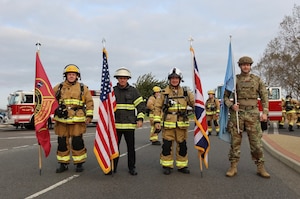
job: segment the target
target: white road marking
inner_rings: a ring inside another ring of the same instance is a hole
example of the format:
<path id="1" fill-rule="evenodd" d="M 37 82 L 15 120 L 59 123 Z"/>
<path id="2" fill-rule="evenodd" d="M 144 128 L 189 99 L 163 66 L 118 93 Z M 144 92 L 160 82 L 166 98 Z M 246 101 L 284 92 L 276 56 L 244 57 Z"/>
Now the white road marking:
<path id="1" fill-rule="evenodd" d="M 72 176 L 71 176 L 51 186 L 50 186 L 47 188 L 40 191 L 25 198 L 26 199 L 30 199 L 35 198 L 47 192 L 49 192 L 49 191 L 58 187 L 76 178 L 80 176 L 78 175 L 74 175 Z"/>
<path id="2" fill-rule="evenodd" d="M 279 134 L 278 130 L 278 126 L 276 122 L 273 122 L 273 133 L 275 134 Z"/>
<path id="3" fill-rule="evenodd" d="M 75 178 L 79 177 L 81 175 L 75 175 L 71 176 L 53 185 L 49 186 L 49 187 L 42 190 L 27 197 L 24 199 L 30 199 L 38 197 L 41 195 L 54 189 L 72 180 Z M 146 144 L 135 149 L 137 151 L 150 145 L 151 145 L 151 143 L 147 143 L 149 144 Z M 127 152 L 122 154 L 121 153 L 120 157 L 126 156 L 127 154 Z"/>

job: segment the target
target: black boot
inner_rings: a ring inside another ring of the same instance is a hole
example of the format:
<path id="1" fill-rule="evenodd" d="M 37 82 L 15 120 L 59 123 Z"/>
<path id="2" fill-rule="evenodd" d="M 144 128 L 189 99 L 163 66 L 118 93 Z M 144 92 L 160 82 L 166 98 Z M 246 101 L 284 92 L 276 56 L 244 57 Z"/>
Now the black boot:
<path id="1" fill-rule="evenodd" d="M 284 129 L 284 127 L 281 123 L 279 126 L 279 129 Z"/>
<path id="2" fill-rule="evenodd" d="M 294 131 L 293 128 L 292 124 L 291 126 L 290 124 L 288 129 L 290 132 Z"/>
<path id="3" fill-rule="evenodd" d="M 171 168 L 169 167 L 163 167 L 163 172 L 165 175 L 169 175 L 171 172 Z"/>
<path id="4" fill-rule="evenodd" d="M 68 170 L 68 164 L 64 163 L 60 163 L 59 167 L 56 169 L 56 173 L 61 173 L 67 170 Z"/>
<path id="5" fill-rule="evenodd" d="M 186 167 L 178 169 L 179 172 L 186 174 L 190 174 L 190 172 L 188 168 Z"/>
<path id="6" fill-rule="evenodd" d="M 77 163 L 76 166 L 76 172 L 82 172 L 84 169 L 82 165 L 84 163 Z"/>
<path id="7" fill-rule="evenodd" d="M 129 172 L 132 176 L 133 174 L 133 176 L 139 174 L 134 170 L 136 169 L 130 169 Z"/>
<path id="8" fill-rule="evenodd" d="M 152 145 L 161 145 L 161 142 L 159 141 L 154 141 L 153 140 Z"/>

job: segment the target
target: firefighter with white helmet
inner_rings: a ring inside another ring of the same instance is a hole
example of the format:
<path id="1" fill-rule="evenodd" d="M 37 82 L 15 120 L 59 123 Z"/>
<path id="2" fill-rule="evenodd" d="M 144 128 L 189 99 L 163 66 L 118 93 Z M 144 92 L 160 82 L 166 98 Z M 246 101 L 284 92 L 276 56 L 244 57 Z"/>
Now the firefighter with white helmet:
<path id="1" fill-rule="evenodd" d="M 118 81 L 117 85 L 113 87 L 116 99 L 115 123 L 118 139 L 118 149 L 121 141 L 122 135 L 124 135 L 127 147 L 128 159 L 128 167 L 130 175 L 137 175 L 135 168 L 136 159 L 135 148 L 135 129 L 141 127 L 142 127 L 145 114 L 145 104 L 143 99 L 138 90 L 134 87 L 129 84 L 128 81 L 131 77 L 131 73 L 126 67 L 122 67 L 117 69 L 114 76 Z M 116 172 L 118 164 L 119 157 L 114 159 L 114 172 Z"/>
<path id="2" fill-rule="evenodd" d="M 184 87 L 180 86 L 180 83 L 183 79 L 180 69 L 173 67 L 168 74 L 169 85 L 165 88 L 161 94 L 161 97 L 156 100 L 155 105 L 154 114 L 154 118 L 155 128 L 158 130 L 162 129 L 162 136 L 163 140 L 162 151 L 160 155 L 160 163 L 163 168 L 163 172 L 165 175 L 169 175 L 174 166 L 174 152 L 176 157 L 175 164 L 178 169 L 178 171 L 185 174 L 189 174 L 188 163 L 187 144 L 186 142 L 188 134 L 189 121 L 187 111 L 188 106 L 194 107 L 194 95 Z M 172 150 L 174 145 L 174 141 L 177 142 L 175 151 Z"/>
<path id="3" fill-rule="evenodd" d="M 151 127 L 150 130 L 150 141 L 152 144 L 153 145 L 161 145 L 160 141 L 158 139 L 158 135 L 159 131 L 156 131 L 155 127 L 154 126 L 153 115 L 154 107 L 156 99 L 160 98 L 161 92 L 161 88 L 158 86 L 154 86 L 152 90 L 153 90 L 153 95 L 151 95 L 147 101 L 147 103 L 146 105 L 149 110 L 149 118 Z"/>
<path id="4" fill-rule="evenodd" d="M 209 90 L 208 93 L 209 97 L 206 101 L 205 105 L 206 109 L 206 116 L 208 128 L 208 135 L 211 135 L 213 129 L 212 127 L 214 123 L 215 130 L 217 135 L 219 134 L 219 122 L 218 122 L 220 110 L 220 104 L 219 100 L 215 98 L 215 91 L 213 90 Z"/>
<path id="5" fill-rule="evenodd" d="M 60 166 L 56 169 L 56 173 L 60 173 L 66 171 L 71 160 L 70 155 L 72 156 L 73 162 L 76 166 L 76 172 L 82 172 L 83 170 L 82 164 L 86 161 L 87 155 L 87 151 L 85 147 L 83 139 L 83 135 L 86 131 L 86 124 L 90 123 L 92 119 L 93 115 L 94 106 L 92 97 L 90 92 L 87 86 L 82 83 L 79 83 L 78 80 L 81 77 L 79 68 L 75 64 L 70 64 L 65 67 L 63 72 L 64 82 L 57 84 L 53 89 L 56 94 L 56 97 L 59 103 L 59 106 L 55 112 L 55 125 L 54 130 L 56 135 L 58 135 L 58 143 L 57 154 L 56 156 Z"/>

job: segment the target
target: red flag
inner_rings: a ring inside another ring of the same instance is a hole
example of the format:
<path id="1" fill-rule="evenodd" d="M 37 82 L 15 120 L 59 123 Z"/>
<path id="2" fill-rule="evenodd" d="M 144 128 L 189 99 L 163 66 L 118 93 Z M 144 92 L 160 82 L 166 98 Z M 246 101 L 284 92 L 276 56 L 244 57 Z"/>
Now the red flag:
<path id="1" fill-rule="evenodd" d="M 198 151 L 199 157 L 203 160 L 206 167 L 207 169 L 208 167 L 208 154 L 210 147 L 210 143 L 208 135 L 206 118 L 205 105 L 202 89 L 201 81 L 199 72 L 194 52 L 194 50 L 191 46 L 190 51 L 192 52 L 194 71 L 195 96 L 195 117 L 194 140 L 195 147 Z"/>
<path id="2" fill-rule="evenodd" d="M 105 174 L 109 173 L 112 169 L 112 160 L 119 156 L 118 147 L 118 139 L 116 133 L 114 112 L 116 109 L 116 101 L 111 81 L 110 80 L 108 65 L 107 60 L 107 53 L 104 47 L 103 52 L 103 60 L 102 77 L 100 93 L 100 100 L 98 112 L 99 116 L 98 122 L 96 128 L 96 133 L 94 145 L 94 153 L 100 166 Z"/>
<path id="3" fill-rule="evenodd" d="M 39 57 L 39 52 L 36 52 L 36 66 L 35 89 L 35 106 L 34 119 L 36 135 L 39 145 L 41 145 L 44 150 L 46 158 L 49 155 L 51 147 L 49 131 L 47 127 L 47 122 L 50 115 L 54 113 L 55 109 L 58 107 L 58 103 L 55 97 L 54 92 L 46 74 L 42 64 Z"/>

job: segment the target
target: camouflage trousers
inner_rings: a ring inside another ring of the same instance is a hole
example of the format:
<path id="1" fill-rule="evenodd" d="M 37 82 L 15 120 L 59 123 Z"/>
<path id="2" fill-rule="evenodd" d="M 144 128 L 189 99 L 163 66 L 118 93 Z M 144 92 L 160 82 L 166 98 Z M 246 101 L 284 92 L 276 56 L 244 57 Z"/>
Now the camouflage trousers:
<path id="1" fill-rule="evenodd" d="M 264 162 L 264 157 L 261 139 L 262 137 L 262 133 L 260 121 L 260 114 L 257 108 L 250 110 L 241 110 L 238 112 L 239 128 L 240 132 L 238 132 L 237 123 L 236 112 L 232 111 L 230 114 L 230 118 L 228 122 L 228 130 L 231 134 L 231 148 L 229 152 L 229 162 L 235 162 L 239 161 L 240 157 L 240 151 L 242 139 L 242 132 L 245 131 L 247 132 L 248 138 L 250 144 L 250 148 L 252 159 L 257 163 Z"/>

